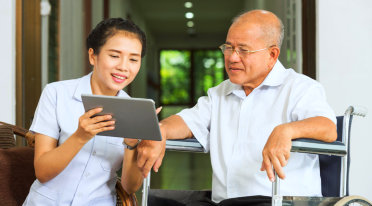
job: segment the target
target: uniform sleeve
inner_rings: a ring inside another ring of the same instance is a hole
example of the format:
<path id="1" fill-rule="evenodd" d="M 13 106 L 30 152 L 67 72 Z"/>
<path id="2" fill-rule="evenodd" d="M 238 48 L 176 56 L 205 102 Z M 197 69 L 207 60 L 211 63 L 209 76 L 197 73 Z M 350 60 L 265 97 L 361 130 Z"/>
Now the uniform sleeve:
<path id="1" fill-rule="evenodd" d="M 59 131 L 60 131 L 57 119 L 56 112 L 57 109 L 56 100 L 57 97 L 55 87 L 54 89 L 51 85 L 47 85 L 44 89 L 39 100 L 38 106 L 37 106 L 32 123 L 30 130 L 41 134 L 46 135 L 55 139 L 59 139 Z"/>
<path id="2" fill-rule="evenodd" d="M 176 115 L 178 115 L 183 119 L 189 128 L 192 132 L 194 136 L 204 148 L 205 152 L 209 152 L 210 123 L 211 125 L 211 111 L 212 103 L 210 98 L 205 96 L 199 98 L 197 103 L 193 108 L 187 109 L 182 110 L 181 112 Z"/>
<path id="3" fill-rule="evenodd" d="M 292 111 L 291 116 L 294 121 L 302 120 L 307 118 L 319 116 L 325 117 L 331 120 L 336 124 L 336 117 L 334 112 L 327 102 L 325 92 L 323 88 L 320 83 L 316 82 L 316 83 L 307 88 L 302 94 L 302 95 L 295 105 L 294 109 Z"/>

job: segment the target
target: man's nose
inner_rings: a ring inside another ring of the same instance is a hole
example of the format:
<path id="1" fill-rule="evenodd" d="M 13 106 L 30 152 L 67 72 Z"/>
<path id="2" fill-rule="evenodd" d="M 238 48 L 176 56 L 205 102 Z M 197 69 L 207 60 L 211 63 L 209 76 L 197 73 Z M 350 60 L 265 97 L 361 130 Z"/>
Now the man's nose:
<path id="1" fill-rule="evenodd" d="M 235 48 L 232 52 L 230 56 L 229 55 L 229 60 L 233 62 L 240 61 L 240 56 L 239 51 Z"/>
<path id="2" fill-rule="evenodd" d="M 235 52 L 240 58 L 240 54 L 238 48 L 234 48 L 234 49 L 231 55 L 233 55 Z"/>

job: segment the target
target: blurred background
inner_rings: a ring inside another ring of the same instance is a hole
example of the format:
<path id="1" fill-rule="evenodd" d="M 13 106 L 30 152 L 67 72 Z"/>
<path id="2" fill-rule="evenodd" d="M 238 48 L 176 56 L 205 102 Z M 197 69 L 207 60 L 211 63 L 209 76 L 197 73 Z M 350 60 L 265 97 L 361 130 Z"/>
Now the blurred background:
<path id="1" fill-rule="evenodd" d="M 125 89 L 132 97 L 152 98 L 163 109 L 158 118 L 162 119 L 183 109 L 194 105 L 199 97 L 206 94 L 207 89 L 216 85 L 227 78 L 224 68 L 223 55 L 217 47 L 224 43 L 227 31 L 234 17 L 245 11 L 253 9 L 265 9 L 273 12 L 283 21 L 285 28 L 285 36 L 279 59 L 285 67 L 293 69 L 321 82 L 325 88 L 329 103 L 338 115 L 342 115 L 349 105 L 361 106 L 366 111 L 372 109 L 372 97 L 368 90 L 372 87 L 368 83 L 372 77 L 372 69 L 370 64 L 372 40 L 372 1 L 367 0 L 216 0 L 15 0 L 0 0 L 1 49 L 0 54 L 2 65 L 0 69 L 2 76 L 0 83 L 1 106 L 2 110 L 0 120 L 28 128 L 32 120 L 42 89 L 47 83 L 80 77 L 90 72 L 85 45 L 85 40 L 91 29 L 104 18 L 119 17 L 131 19 L 146 32 L 148 40 L 148 49 L 140 71 L 134 82 Z M 153 173 L 151 187 L 169 189 L 207 189 L 211 187 L 211 168 L 208 154 L 196 154 L 168 152 L 158 174 Z M 350 193 L 372 198 L 371 156 L 372 136 L 368 129 L 372 124 L 372 117 L 355 118 L 352 130 L 352 152 Z M 24 144 L 20 138 L 16 143 L 20 146 Z"/>

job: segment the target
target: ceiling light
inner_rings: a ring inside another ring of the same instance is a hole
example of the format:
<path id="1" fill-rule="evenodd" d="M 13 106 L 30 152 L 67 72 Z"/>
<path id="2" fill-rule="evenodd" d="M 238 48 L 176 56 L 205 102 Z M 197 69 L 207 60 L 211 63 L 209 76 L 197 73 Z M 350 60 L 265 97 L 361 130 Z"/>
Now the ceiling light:
<path id="1" fill-rule="evenodd" d="M 187 33 L 192 36 L 196 34 L 196 32 L 195 28 L 187 28 Z"/>
<path id="2" fill-rule="evenodd" d="M 188 21 L 187 24 L 188 27 L 193 27 L 194 26 L 194 22 L 192 21 Z"/>
<path id="3" fill-rule="evenodd" d="M 192 8 L 193 4 L 192 2 L 185 2 L 184 6 L 187 8 Z"/>
<path id="4" fill-rule="evenodd" d="M 187 19 L 192 19 L 194 16 L 195 15 L 191 12 L 187 12 L 186 11 L 185 16 Z"/>

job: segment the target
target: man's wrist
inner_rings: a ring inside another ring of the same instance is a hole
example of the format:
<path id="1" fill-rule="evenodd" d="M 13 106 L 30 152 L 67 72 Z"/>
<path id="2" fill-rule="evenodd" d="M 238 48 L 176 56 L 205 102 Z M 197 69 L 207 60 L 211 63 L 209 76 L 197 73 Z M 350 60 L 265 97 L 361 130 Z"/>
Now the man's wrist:
<path id="1" fill-rule="evenodd" d="M 295 138 L 295 134 L 291 123 L 284 123 L 286 124 L 279 125 L 279 126 L 278 130 L 279 128 L 283 134 L 284 132 L 284 136 L 290 138 L 288 139 L 293 140 Z"/>

